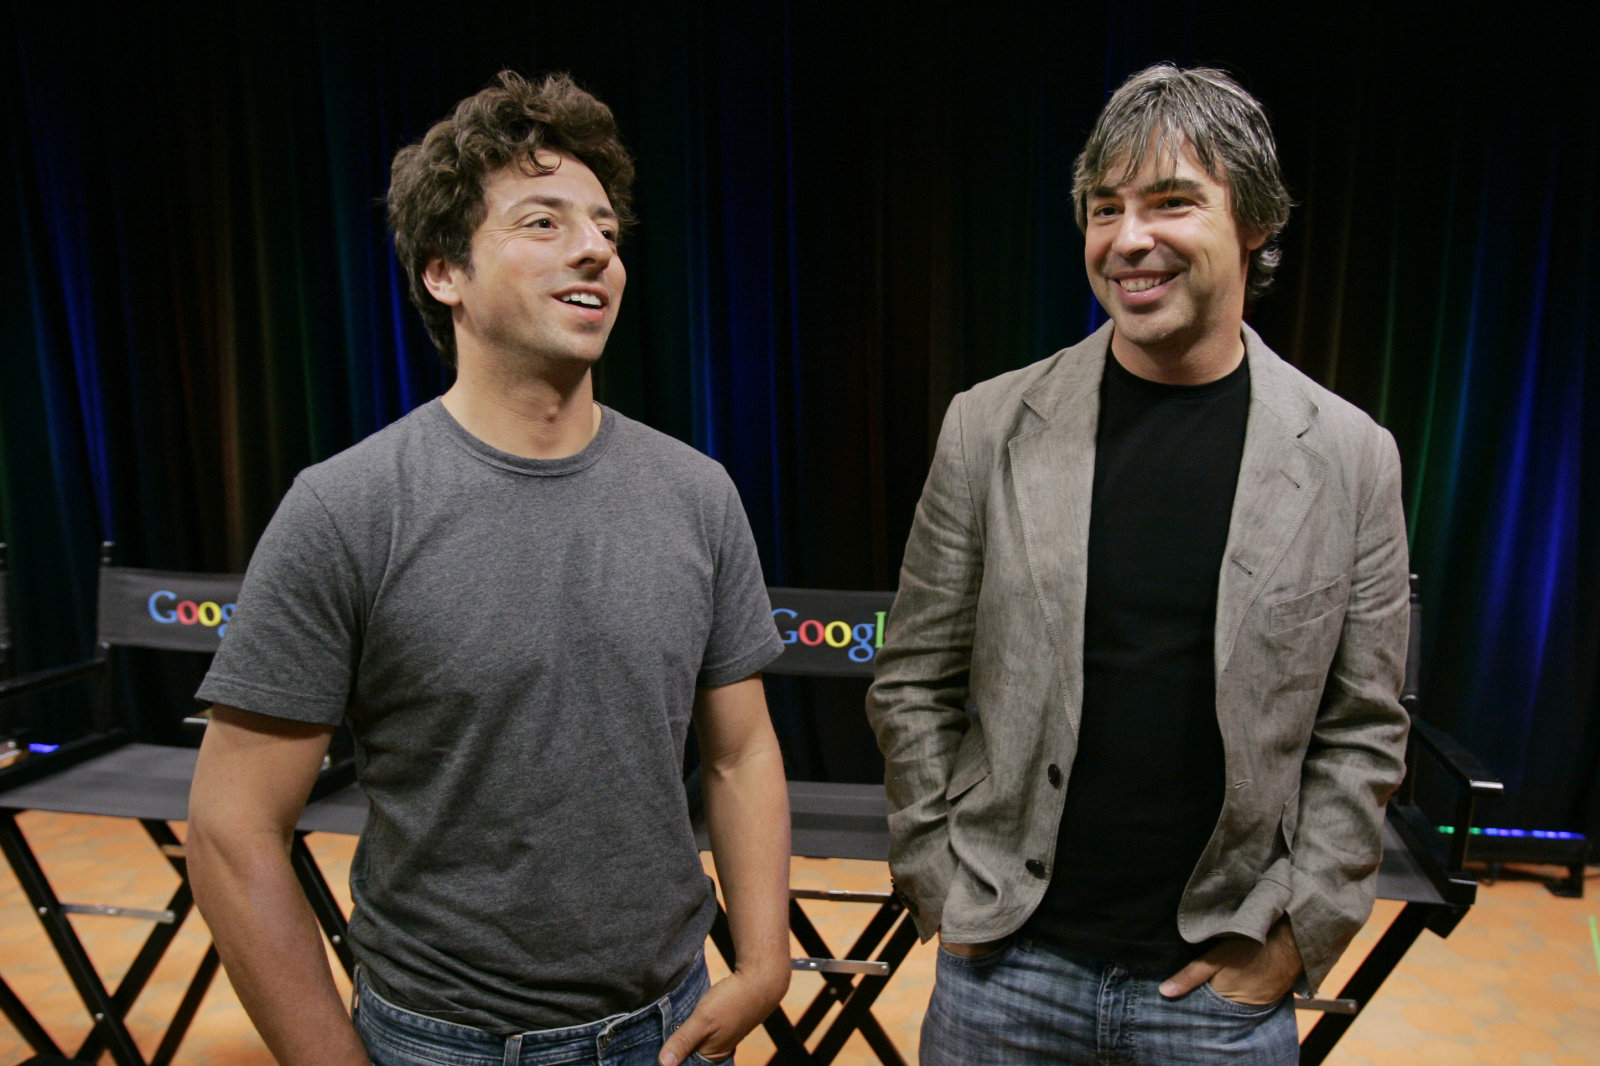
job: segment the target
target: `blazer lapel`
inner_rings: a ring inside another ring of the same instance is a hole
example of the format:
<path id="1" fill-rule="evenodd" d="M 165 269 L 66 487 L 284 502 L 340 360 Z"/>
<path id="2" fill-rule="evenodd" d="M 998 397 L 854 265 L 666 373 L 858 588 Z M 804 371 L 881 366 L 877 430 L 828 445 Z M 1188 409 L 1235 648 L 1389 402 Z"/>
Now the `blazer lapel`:
<path id="1" fill-rule="evenodd" d="M 1077 732 L 1081 704 L 1083 619 L 1087 578 L 1087 548 L 1093 480 L 1099 391 L 1111 329 L 1109 323 L 1088 338 L 1058 355 L 1057 365 L 1023 394 L 1023 402 L 1033 415 L 1008 443 L 1012 483 L 1023 536 L 1022 545 L 1038 601 L 1064 672 L 1066 704 L 1073 733 Z"/>
<path id="2" fill-rule="evenodd" d="M 1227 666 L 1244 619 L 1295 538 L 1326 476 L 1328 460 L 1301 440 L 1316 418 L 1317 408 L 1277 357 L 1248 326 L 1244 328 L 1252 391 L 1245 441 L 1219 583 L 1215 639 L 1215 667 L 1219 677 Z"/>

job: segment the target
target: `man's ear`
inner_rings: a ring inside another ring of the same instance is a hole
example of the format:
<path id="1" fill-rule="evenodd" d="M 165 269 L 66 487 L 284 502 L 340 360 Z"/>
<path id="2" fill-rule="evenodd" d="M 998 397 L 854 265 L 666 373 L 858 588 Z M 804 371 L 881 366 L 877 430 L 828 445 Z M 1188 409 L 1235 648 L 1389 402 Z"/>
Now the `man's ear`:
<path id="1" fill-rule="evenodd" d="M 459 305 L 463 300 L 458 288 L 458 278 L 464 274 L 463 269 L 442 257 L 436 257 L 429 260 L 422 273 L 422 279 L 429 293 L 442 304 L 453 307 Z"/>
<path id="2" fill-rule="evenodd" d="M 1268 232 L 1264 230 L 1253 230 L 1240 228 L 1240 238 L 1242 245 L 1246 252 L 1253 252 L 1263 246 L 1269 238 Z"/>

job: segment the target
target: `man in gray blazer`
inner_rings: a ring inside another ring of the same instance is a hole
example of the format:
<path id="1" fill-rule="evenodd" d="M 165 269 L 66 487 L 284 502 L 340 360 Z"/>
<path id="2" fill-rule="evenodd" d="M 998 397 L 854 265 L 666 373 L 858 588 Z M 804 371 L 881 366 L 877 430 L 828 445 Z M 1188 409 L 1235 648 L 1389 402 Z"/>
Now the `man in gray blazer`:
<path id="1" fill-rule="evenodd" d="M 1279 359 L 1242 320 L 1246 303 L 1268 286 L 1289 204 L 1262 107 L 1221 71 L 1160 66 L 1136 74 L 1110 99 L 1076 164 L 1074 195 L 1090 283 L 1111 321 L 1079 344 L 957 396 L 949 408 L 913 527 L 867 710 L 886 758 L 894 878 L 924 937 L 941 936 L 937 979 L 922 1033 L 923 1064 L 1297 1062 L 1291 989 L 1316 987 L 1371 911 L 1384 803 L 1401 778 L 1407 717 L 1398 700 L 1408 623 L 1408 562 L 1397 449 L 1386 430 Z"/>

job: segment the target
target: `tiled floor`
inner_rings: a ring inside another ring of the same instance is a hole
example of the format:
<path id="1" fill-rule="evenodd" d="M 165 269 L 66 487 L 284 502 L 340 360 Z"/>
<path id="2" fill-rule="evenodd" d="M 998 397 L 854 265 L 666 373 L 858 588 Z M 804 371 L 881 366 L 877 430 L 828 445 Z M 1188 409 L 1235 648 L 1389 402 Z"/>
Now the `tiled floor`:
<path id="1" fill-rule="evenodd" d="M 1600 911 L 1593 879 L 1585 900 L 1558 900 L 1534 879 L 1508 879 L 1480 890 L 1479 904 L 1447 941 L 1426 933 L 1328 1060 L 1344 1066 L 1475 1066 L 1577 1066 L 1600 1063 L 1600 952 L 1591 929 Z M 177 881 L 135 822 L 29 812 L 18 819 L 64 900 L 162 908 Z M 10 872 L 0 868 L 0 973 L 69 1053 L 88 1032 L 88 1020 L 78 999 Z M 273 1060 L 256 1038 L 225 979 L 217 979 L 176 1059 L 192 1066 L 270 1066 Z M 133 1012 L 129 1025 L 147 1055 L 207 944 L 202 924 L 193 916 Z M 888 986 L 873 1013 L 908 1059 L 914 1061 L 919 1027 L 932 980 L 933 950 L 919 944 Z M 81 915 L 72 919 L 102 974 L 119 977 L 150 927 L 145 922 Z M 799 887 L 881 890 L 886 875 L 880 863 L 796 860 L 793 881 Z M 808 908 L 829 944 L 842 946 L 866 918 L 871 908 L 857 904 L 811 904 Z M 341 898 L 353 840 L 316 835 L 311 845 Z M 1395 911 L 1383 903 L 1327 989 L 1336 989 L 1354 959 L 1366 951 Z M 12 1028 L 0 1018 L 0 1066 L 20 1062 L 31 1053 Z M 787 1004 L 792 1014 L 816 993 L 821 977 L 797 973 Z M 759 1029 L 739 1050 L 741 1063 L 765 1063 L 772 1049 Z M 836 1061 L 845 1066 L 877 1062 L 858 1035 Z"/>

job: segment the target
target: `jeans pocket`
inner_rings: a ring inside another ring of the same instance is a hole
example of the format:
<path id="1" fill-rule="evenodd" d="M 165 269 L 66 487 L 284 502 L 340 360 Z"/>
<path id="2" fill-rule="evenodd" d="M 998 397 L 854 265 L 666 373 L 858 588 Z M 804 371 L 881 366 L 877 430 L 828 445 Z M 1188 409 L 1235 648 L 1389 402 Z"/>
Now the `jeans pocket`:
<path id="1" fill-rule="evenodd" d="M 1009 936 L 985 945 L 986 950 L 976 954 L 964 954 L 953 951 L 942 943 L 938 947 L 938 959 L 941 964 L 947 964 L 965 968 L 974 968 L 986 966 L 998 961 L 1005 957 L 1016 942 L 1016 937 Z"/>
<path id="2" fill-rule="evenodd" d="M 1283 999 L 1264 1004 L 1252 1004 L 1240 1002 L 1226 997 L 1208 982 L 1201 986 L 1200 990 L 1209 1002 L 1219 1007 L 1231 1015 L 1239 1017 L 1264 1017 L 1276 1010 L 1282 1005 Z"/>

